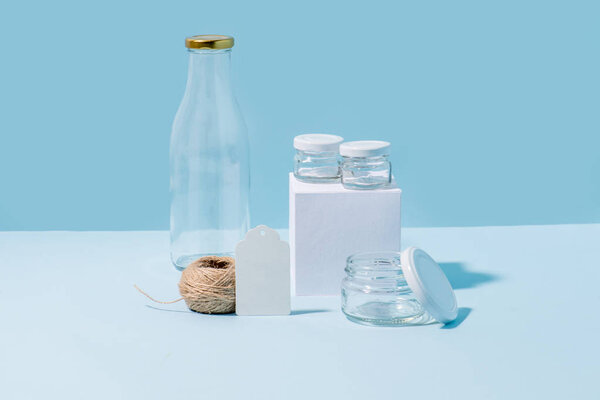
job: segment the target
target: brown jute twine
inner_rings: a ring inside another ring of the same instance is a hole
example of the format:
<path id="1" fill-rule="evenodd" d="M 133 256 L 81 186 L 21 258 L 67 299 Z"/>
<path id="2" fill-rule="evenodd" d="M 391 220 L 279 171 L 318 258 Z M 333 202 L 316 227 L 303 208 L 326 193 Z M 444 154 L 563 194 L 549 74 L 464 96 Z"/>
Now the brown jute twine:
<path id="1" fill-rule="evenodd" d="M 176 300 L 165 302 L 156 300 L 143 291 L 138 287 L 134 285 L 137 290 L 153 301 L 164 304 L 171 304 L 183 300 L 192 311 L 209 314 L 225 314 L 235 312 L 235 261 L 232 257 L 207 256 L 190 263 L 182 273 L 179 285 L 179 291 L 182 297 Z"/>

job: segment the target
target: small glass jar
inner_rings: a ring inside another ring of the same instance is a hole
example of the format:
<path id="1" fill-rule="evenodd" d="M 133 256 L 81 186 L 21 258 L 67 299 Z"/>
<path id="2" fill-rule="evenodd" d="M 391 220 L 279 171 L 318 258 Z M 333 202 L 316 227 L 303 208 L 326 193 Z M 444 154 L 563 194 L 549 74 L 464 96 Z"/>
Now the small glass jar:
<path id="1" fill-rule="evenodd" d="M 387 186 L 391 181 L 392 175 L 389 154 L 390 143 L 383 141 L 355 141 L 343 143 L 340 147 L 340 154 L 342 157 L 342 171 L 341 180 L 344 187 L 350 189 L 375 189 Z"/>
<path id="2" fill-rule="evenodd" d="M 311 183 L 320 183 L 339 182 L 341 173 L 340 166 L 339 146 L 343 142 L 343 138 L 337 135 L 323 134 L 305 134 L 294 137 L 294 148 L 297 150 L 294 158 L 294 176 L 299 180 Z"/>
<path id="3" fill-rule="evenodd" d="M 402 270 L 400 252 L 374 252 L 372 253 L 360 253 L 348 257 L 345 271 L 347 275 L 342 282 L 341 296 L 342 300 L 342 311 L 351 321 L 369 325 L 385 326 L 418 325 L 434 322 L 434 320 L 424 308 L 409 286 Z"/>

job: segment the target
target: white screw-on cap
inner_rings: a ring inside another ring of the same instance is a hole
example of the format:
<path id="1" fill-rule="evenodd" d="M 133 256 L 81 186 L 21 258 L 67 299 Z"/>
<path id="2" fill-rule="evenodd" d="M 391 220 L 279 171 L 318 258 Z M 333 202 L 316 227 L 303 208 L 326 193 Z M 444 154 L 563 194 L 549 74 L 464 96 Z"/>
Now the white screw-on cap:
<path id="1" fill-rule="evenodd" d="M 340 154 L 345 157 L 369 157 L 385 155 L 389 155 L 390 142 L 369 140 L 367 141 L 355 141 L 343 143 L 339 148 Z"/>
<path id="2" fill-rule="evenodd" d="M 337 152 L 341 143 L 345 140 L 340 136 L 328 134 L 318 134 L 314 133 L 312 134 L 305 134 L 299 135 L 294 138 L 294 148 L 301 151 L 328 152 Z"/>
<path id="3" fill-rule="evenodd" d="M 410 247 L 401 253 L 401 267 L 408 285 L 421 305 L 439 322 L 446 323 L 453 321 L 457 318 L 458 311 L 456 299 L 453 289 L 451 285 L 443 271 L 431 256 L 422 250 L 414 247 Z"/>

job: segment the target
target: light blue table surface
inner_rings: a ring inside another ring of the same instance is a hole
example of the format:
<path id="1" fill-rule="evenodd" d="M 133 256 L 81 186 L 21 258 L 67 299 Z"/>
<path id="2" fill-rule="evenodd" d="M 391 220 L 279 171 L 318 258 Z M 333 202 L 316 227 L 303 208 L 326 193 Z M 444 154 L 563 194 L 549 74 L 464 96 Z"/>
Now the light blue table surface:
<path id="1" fill-rule="evenodd" d="M 189 312 L 183 302 L 170 305 L 154 304 L 133 289 L 134 282 L 158 299 L 176 299 L 179 274 L 169 263 L 167 232 L 0 232 L 0 400 L 21 399 L 344 399 L 409 398 L 504 399 L 600 399 L 600 225 L 404 229 L 402 246 L 419 245 L 440 262 L 455 288 L 462 319 L 449 328 L 437 325 L 403 328 L 372 328 L 346 321 L 339 308 L 339 297 L 294 297 L 292 316 L 269 317 L 208 316 Z"/>

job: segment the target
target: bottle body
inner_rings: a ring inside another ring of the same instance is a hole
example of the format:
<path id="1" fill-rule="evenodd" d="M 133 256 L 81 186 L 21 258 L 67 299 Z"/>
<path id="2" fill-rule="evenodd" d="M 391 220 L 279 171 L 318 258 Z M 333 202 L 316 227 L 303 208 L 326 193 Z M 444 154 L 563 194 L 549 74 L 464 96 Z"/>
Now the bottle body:
<path id="1" fill-rule="evenodd" d="M 249 195 L 249 162 L 247 133 L 241 112 L 234 96 L 230 80 L 230 49 L 212 50 L 203 50 L 190 49 L 190 62 L 186 91 L 173 123 L 170 147 L 170 181 L 171 203 L 170 231 L 171 237 L 171 260 L 177 269 L 183 269 L 191 262 L 205 255 L 233 255 L 236 243 L 243 238 L 249 227 L 248 199 Z"/>

